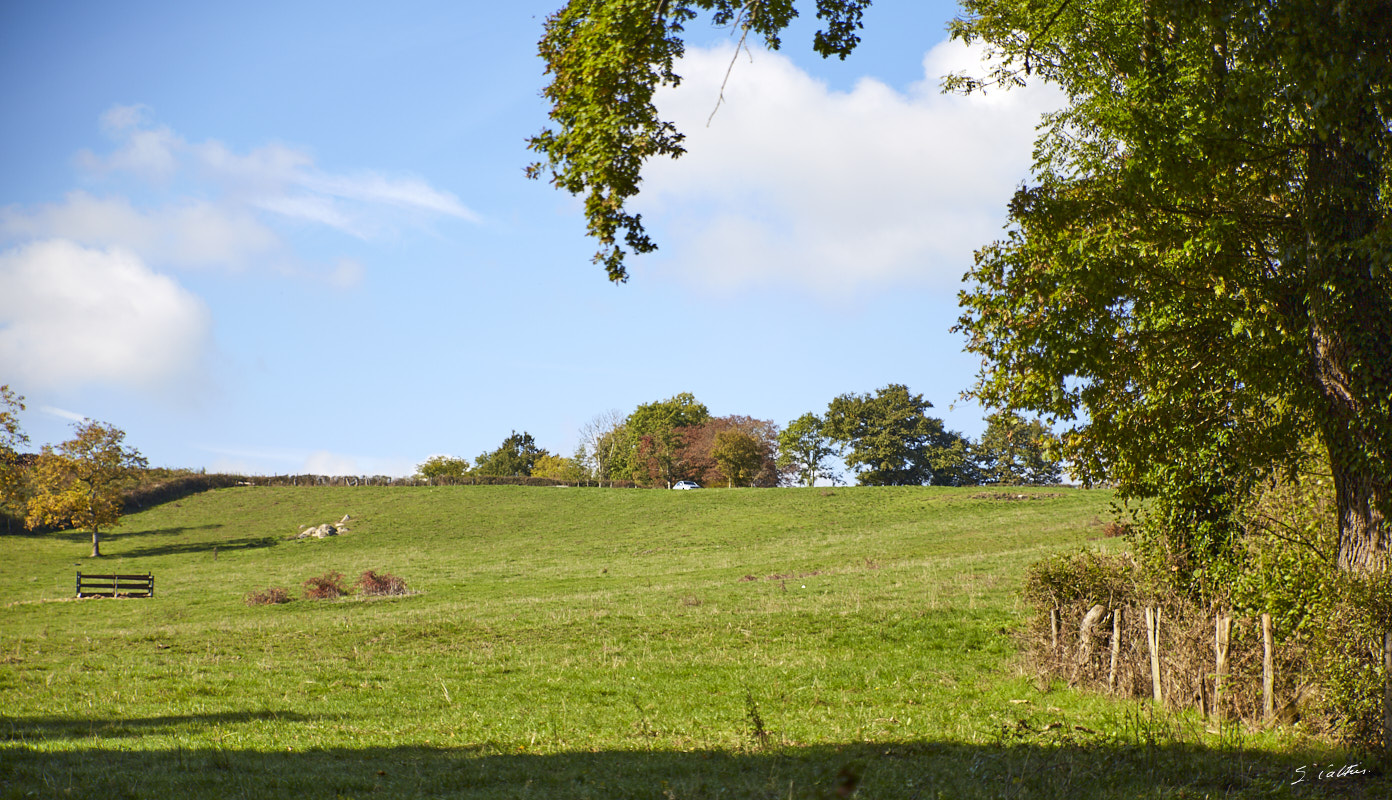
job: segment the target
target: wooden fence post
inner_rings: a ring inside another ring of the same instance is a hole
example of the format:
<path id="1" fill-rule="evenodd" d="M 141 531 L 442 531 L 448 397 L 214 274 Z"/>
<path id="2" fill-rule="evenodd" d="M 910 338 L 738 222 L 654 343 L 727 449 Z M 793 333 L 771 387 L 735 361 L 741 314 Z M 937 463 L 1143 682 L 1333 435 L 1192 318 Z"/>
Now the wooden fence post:
<path id="1" fill-rule="evenodd" d="M 1274 675 L 1272 630 L 1271 615 L 1263 612 L 1261 619 L 1264 652 L 1263 661 L 1263 720 L 1269 723 L 1274 717 Z"/>
<path id="2" fill-rule="evenodd" d="M 1109 691 L 1114 691 L 1120 648 L 1120 641 L 1122 629 L 1122 619 L 1124 612 L 1124 607 L 1119 607 L 1113 611 L 1113 629 L 1112 634 L 1108 683 Z"/>
<path id="3" fill-rule="evenodd" d="M 1070 684 L 1076 682 L 1080 672 L 1086 662 L 1090 659 L 1092 650 L 1092 629 L 1102 618 L 1106 610 L 1102 605 L 1096 604 L 1091 607 L 1082 620 L 1079 629 L 1079 646 L 1077 656 L 1070 680 Z"/>
<path id="4" fill-rule="evenodd" d="M 1056 656 L 1059 644 L 1060 612 L 1059 607 L 1051 607 L 1050 612 L 1051 636 L 1052 648 Z"/>
<path id="5" fill-rule="evenodd" d="M 1146 619 L 1153 692 L 1153 699 L 1158 704 L 1163 702 L 1161 679 L 1159 645 L 1159 631 L 1163 609 L 1147 607 L 1145 611 Z"/>
<path id="6" fill-rule="evenodd" d="M 1232 619 L 1230 615 L 1219 612 L 1216 618 L 1215 629 L 1215 646 L 1216 668 L 1215 683 L 1212 706 L 1210 713 L 1211 718 L 1215 720 L 1221 720 L 1224 716 L 1221 706 L 1223 685 L 1226 677 Z"/>

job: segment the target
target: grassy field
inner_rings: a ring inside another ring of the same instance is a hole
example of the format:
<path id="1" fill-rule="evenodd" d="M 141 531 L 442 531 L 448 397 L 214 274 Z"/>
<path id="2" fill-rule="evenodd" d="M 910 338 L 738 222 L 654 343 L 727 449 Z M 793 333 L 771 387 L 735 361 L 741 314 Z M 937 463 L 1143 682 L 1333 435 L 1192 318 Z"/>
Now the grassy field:
<path id="1" fill-rule="evenodd" d="M 931 488 L 656 491 L 495 487 L 240 488 L 196 495 L 130 516 L 93 562 L 87 533 L 0 538 L 0 797 L 204 798 L 263 797 L 671 798 L 766 797 L 1009 798 L 1389 797 L 1391 784 L 1383 775 L 1317 776 L 1358 761 L 1289 730 L 1271 733 L 1231 726 L 1211 733 L 1194 717 L 1038 684 L 1020 665 L 1012 635 L 1024 612 L 1017 594 L 1025 566 L 1050 552 L 1111 544 L 1098 538 L 1110 495 L 1069 489 L 1020 490 L 1028 499 L 1005 499 L 994 492 Z M 311 600 L 249 608 L 246 593 L 280 585 L 299 598 L 303 580 L 333 570 L 352 580 L 367 569 L 403 576 L 415 593 L 405 597 Z M 75 571 L 154 572 L 156 598 L 71 600 Z M 291 540 L 298 526 L 334 521 L 350 513 L 350 533 L 325 540 Z"/>

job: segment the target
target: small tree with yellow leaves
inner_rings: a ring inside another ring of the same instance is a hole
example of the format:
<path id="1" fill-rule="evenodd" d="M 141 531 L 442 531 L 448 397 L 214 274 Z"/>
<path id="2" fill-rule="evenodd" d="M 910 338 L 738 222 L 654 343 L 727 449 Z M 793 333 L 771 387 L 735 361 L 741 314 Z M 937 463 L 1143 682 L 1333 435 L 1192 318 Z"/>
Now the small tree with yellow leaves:
<path id="1" fill-rule="evenodd" d="M 92 558 L 100 557 L 100 530 L 119 526 L 122 507 L 121 484 L 136 470 L 145 468 L 148 462 L 136 449 L 123 447 L 125 433 L 111 425 L 89 420 L 74 425 L 76 436 L 58 447 L 45 446 L 32 471 L 33 496 L 29 500 L 27 521 L 30 526 L 51 525 L 90 529 L 92 533 Z"/>

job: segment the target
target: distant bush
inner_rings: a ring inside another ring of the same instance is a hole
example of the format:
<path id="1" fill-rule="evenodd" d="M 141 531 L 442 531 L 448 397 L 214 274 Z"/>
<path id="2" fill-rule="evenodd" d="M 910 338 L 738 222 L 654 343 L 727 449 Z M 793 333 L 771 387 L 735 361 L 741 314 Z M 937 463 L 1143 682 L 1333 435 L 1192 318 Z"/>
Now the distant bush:
<path id="1" fill-rule="evenodd" d="M 332 599 L 348 595 L 348 590 L 343 584 L 344 577 L 340 572 L 331 571 L 318 576 L 307 579 L 304 583 L 305 597 L 309 599 Z"/>
<path id="2" fill-rule="evenodd" d="M 256 606 L 287 603 L 293 600 L 286 590 L 280 587 L 269 587 L 265 590 L 249 592 L 244 599 L 247 606 Z"/>
<path id="3" fill-rule="evenodd" d="M 386 573 L 379 574 L 369 569 L 361 575 L 355 585 L 359 592 L 366 596 L 385 596 L 406 595 L 408 591 L 405 581 L 400 577 Z"/>

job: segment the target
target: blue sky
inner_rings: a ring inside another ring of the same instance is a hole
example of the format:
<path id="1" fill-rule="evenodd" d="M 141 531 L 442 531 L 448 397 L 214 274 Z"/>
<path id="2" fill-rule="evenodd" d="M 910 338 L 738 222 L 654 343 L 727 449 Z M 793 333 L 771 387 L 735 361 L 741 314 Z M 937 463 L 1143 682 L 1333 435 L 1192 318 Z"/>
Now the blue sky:
<path id="1" fill-rule="evenodd" d="M 757 47 L 737 58 L 721 106 L 709 123 L 735 43 L 728 31 L 693 23 L 681 88 L 661 95 L 658 106 L 688 134 L 688 157 L 654 165 L 635 204 L 662 249 L 630 262 L 630 283 L 615 287 L 593 264 L 578 201 L 524 175 L 526 139 L 547 124 L 536 40 L 559 0 L 517 2 L 11 3 L 0 5 L 0 253 L 0 380 L 27 398 L 22 423 L 36 446 L 67 439 L 72 421 L 86 416 L 119 426 L 154 465 L 256 473 L 406 474 L 432 453 L 475 457 L 519 429 L 553 452 L 571 453 L 588 419 L 688 390 L 718 415 L 743 414 L 784 423 L 841 395 L 899 382 L 926 396 L 952 429 L 979 436 L 983 410 L 958 400 L 978 367 L 951 328 L 972 251 L 999 235 L 1009 194 L 1027 176 L 1034 124 L 1059 99 L 1046 87 L 966 99 L 939 94 L 941 74 L 978 65 L 978 55 L 945 40 L 953 3 L 884 2 L 868 11 L 860 49 L 845 61 L 822 62 L 809 48 L 815 20 L 799 21 L 776 55 Z"/>

